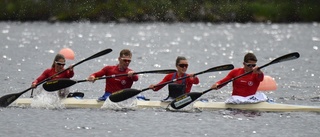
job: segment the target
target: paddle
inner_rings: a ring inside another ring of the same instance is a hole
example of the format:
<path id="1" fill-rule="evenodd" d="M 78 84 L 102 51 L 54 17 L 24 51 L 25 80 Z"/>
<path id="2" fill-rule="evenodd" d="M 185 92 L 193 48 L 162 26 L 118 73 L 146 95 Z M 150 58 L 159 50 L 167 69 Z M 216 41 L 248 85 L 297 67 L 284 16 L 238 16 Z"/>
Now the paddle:
<path id="1" fill-rule="evenodd" d="M 204 94 L 214 89 L 209 88 L 211 89 L 206 90 L 202 92 L 191 92 L 187 94 L 184 94 L 180 96 L 175 99 L 169 104 L 172 108 L 176 109 L 180 109 L 186 106 L 194 101 Z M 261 69 L 267 66 L 281 62 L 282 62 L 299 58 L 300 56 L 298 52 L 294 52 L 294 53 L 287 54 L 277 58 L 272 61 L 271 62 L 260 67 L 258 68 Z M 253 72 L 251 71 L 249 71 L 232 79 L 225 82 L 217 86 L 218 89 L 232 81 L 233 81 L 239 78 L 249 74 Z"/>
<path id="2" fill-rule="evenodd" d="M 116 92 L 110 95 L 109 98 L 112 102 L 119 102 L 130 98 L 136 95 L 137 95 L 142 92 L 150 89 L 151 88 L 147 88 L 140 90 L 128 88 L 129 89 L 124 89 Z M 235 67 L 231 64 L 226 64 L 228 65 L 225 65 L 214 67 L 198 73 L 195 73 L 194 76 L 205 73 L 210 72 L 220 71 L 229 70 L 233 69 Z M 162 86 L 167 84 L 172 83 L 179 80 L 185 79 L 190 77 L 191 76 L 187 76 L 183 77 L 166 82 L 155 86 L 155 87 Z"/>
<path id="3" fill-rule="evenodd" d="M 58 90 L 69 87 L 77 83 L 83 82 L 87 82 L 89 80 L 80 80 L 62 79 L 57 79 L 55 80 L 51 80 L 43 84 L 43 88 L 49 92 Z M 134 75 L 137 74 L 152 73 L 163 74 L 167 74 L 172 73 L 177 71 L 173 69 L 166 69 L 164 70 L 153 70 L 149 71 L 135 72 Z M 121 74 L 108 76 L 96 78 L 96 80 L 100 80 L 103 79 L 119 77 L 124 76 L 128 76 L 128 74 L 126 72 L 125 74 Z"/>
<path id="4" fill-rule="evenodd" d="M 32 89 L 34 88 L 31 87 L 21 92 L 17 93 L 9 94 L 1 97 L 0 100 L 0 107 L 5 107 L 9 105 L 13 102 L 23 94 Z M 74 67 L 84 62 L 101 56 L 109 53 L 113 50 L 111 49 L 106 49 L 93 55 L 73 65 L 73 67 Z M 35 86 L 37 86 L 43 83 L 60 74 L 70 69 L 71 68 L 68 68 L 64 70 L 57 73 L 52 76 L 47 78 L 44 80 L 40 82 Z"/>

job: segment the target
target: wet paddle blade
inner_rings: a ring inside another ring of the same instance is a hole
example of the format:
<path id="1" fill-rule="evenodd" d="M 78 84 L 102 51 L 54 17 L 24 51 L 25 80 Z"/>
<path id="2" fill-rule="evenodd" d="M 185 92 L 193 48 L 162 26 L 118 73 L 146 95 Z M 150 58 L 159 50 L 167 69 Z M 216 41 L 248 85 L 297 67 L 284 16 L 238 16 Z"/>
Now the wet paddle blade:
<path id="1" fill-rule="evenodd" d="M 180 96 L 173 100 L 170 104 L 171 107 L 175 109 L 180 109 L 188 105 L 199 98 L 202 94 L 202 92 L 190 92 L 192 93 L 185 94 Z"/>
<path id="2" fill-rule="evenodd" d="M 111 94 L 109 97 L 109 99 L 113 102 L 120 102 L 122 101 L 130 98 L 137 95 L 142 92 L 142 90 L 132 89 L 128 88 L 130 89 L 124 89 Z"/>
<path id="3" fill-rule="evenodd" d="M 297 52 L 292 52 L 294 53 L 290 53 L 282 56 L 275 59 L 269 63 L 267 64 L 273 64 L 277 63 L 291 60 L 296 59 L 300 57 L 300 54 Z"/>
<path id="4" fill-rule="evenodd" d="M 78 82 L 73 80 L 67 79 L 59 79 L 55 80 L 51 80 L 43 84 L 43 87 L 45 90 L 50 92 L 55 91 L 69 87 L 77 83 Z"/>
<path id="5" fill-rule="evenodd" d="M 8 106 L 18 98 L 24 93 L 31 89 L 31 88 L 28 89 L 22 92 L 10 94 L 3 96 L 0 98 L 0 107 L 6 107 Z"/>
<path id="6" fill-rule="evenodd" d="M 111 50 L 113 49 L 108 48 L 110 49 L 106 49 L 95 54 L 77 63 L 72 66 L 74 67 L 86 61 L 99 57 L 107 54 L 113 51 Z"/>
<path id="7" fill-rule="evenodd" d="M 223 65 L 211 68 L 205 71 L 204 72 L 204 73 L 209 72 L 223 71 L 230 70 L 234 69 L 234 66 L 231 64 L 225 64 L 227 65 Z"/>

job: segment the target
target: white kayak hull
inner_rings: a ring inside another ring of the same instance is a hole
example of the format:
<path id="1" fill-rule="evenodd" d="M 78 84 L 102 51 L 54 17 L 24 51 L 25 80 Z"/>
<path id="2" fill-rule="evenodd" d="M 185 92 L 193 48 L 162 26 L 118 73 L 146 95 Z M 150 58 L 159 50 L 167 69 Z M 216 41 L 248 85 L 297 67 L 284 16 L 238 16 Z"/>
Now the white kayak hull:
<path id="1" fill-rule="evenodd" d="M 193 104 L 194 109 L 195 108 L 206 109 L 218 110 L 221 109 L 232 109 L 251 110 L 261 111 L 274 112 L 291 112 L 295 111 L 314 112 L 320 112 L 320 107 L 314 106 L 294 105 L 277 103 L 273 103 L 263 102 L 252 104 L 227 104 L 223 102 L 204 102 L 198 101 Z"/>
<path id="2" fill-rule="evenodd" d="M 232 109 L 253 110 L 261 111 L 280 112 L 300 111 L 311 112 L 320 112 L 320 107 L 314 106 L 293 105 L 287 104 L 273 103 L 263 102 L 252 104 L 227 104 L 223 102 L 207 102 L 195 101 L 195 103 L 189 105 L 193 105 L 193 108 L 205 109 L 218 110 L 231 108 Z M 81 99 L 71 98 L 61 99 L 61 104 L 63 104 L 65 108 L 100 108 L 103 106 L 104 102 L 99 102 L 95 99 Z M 137 100 L 137 102 L 136 106 L 139 107 L 143 107 L 166 108 L 170 102 L 154 101 L 147 101 Z M 11 104 L 11 106 L 27 107 L 30 107 L 32 103 L 33 99 L 31 98 L 20 98 Z"/>
<path id="3" fill-rule="evenodd" d="M 95 99 L 81 99 L 71 98 L 67 98 L 65 99 L 61 99 L 61 104 L 63 104 L 65 108 L 100 108 L 102 107 L 104 102 L 102 101 L 99 102 Z M 11 104 L 11 106 L 27 107 L 30 107 L 33 101 L 33 99 L 31 98 L 20 98 Z"/>

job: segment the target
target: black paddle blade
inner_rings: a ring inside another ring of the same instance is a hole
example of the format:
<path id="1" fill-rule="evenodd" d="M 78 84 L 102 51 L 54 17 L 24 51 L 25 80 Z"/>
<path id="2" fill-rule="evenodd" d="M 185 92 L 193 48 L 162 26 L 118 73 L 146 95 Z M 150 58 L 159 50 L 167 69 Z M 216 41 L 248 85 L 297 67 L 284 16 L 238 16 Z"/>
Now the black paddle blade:
<path id="1" fill-rule="evenodd" d="M 43 87 L 45 90 L 50 92 L 55 91 L 69 87 L 77 83 L 78 82 L 73 80 L 67 79 L 59 79 L 55 80 L 51 80 L 43 84 Z"/>
<path id="2" fill-rule="evenodd" d="M 138 72 L 138 74 L 147 73 L 163 74 L 167 74 L 176 72 L 176 70 L 174 69 L 166 69 L 164 70 L 154 70 L 148 71 Z"/>
<path id="3" fill-rule="evenodd" d="M 300 54 L 298 52 L 295 52 L 291 53 L 284 55 L 280 57 L 279 57 L 271 62 L 272 64 L 280 62 L 282 62 L 290 60 L 296 59 L 300 57 Z"/>
<path id="4" fill-rule="evenodd" d="M 209 69 L 210 72 L 219 71 L 231 70 L 235 68 L 234 67 L 232 64 L 225 64 L 227 65 L 223 65 L 219 66 Z"/>
<path id="5" fill-rule="evenodd" d="M 112 52 L 112 49 L 108 48 L 110 49 L 106 49 L 95 54 L 77 63 L 72 66 L 74 67 L 86 61 L 99 57 L 109 53 Z"/>
<path id="6" fill-rule="evenodd" d="M 109 97 L 109 99 L 113 102 L 120 102 L 130 98 L 137 95 L 143 91 L 141 90 L 133 89 L 127 88 L 129 89 L 125 89 L 112 93 Z"/>
<path id="7" fill-rule="evenodd" d="M 227 65 L 223 65 L 211 68 L 201 72 L 194 74 L 197 75 L 209 72 L 223 71 L 230 70 L 234 69 L 234 66 L 231 64 L 225 64 Z"/>
<path id="8" fill-rule="evenodd" d="M 25 92 L 21 92 L 19 93 L 15 93 L 6 95 L 0 98 L 0 107 L 7 107 L 8 106 L 23 94 Z"/>
<path id="9" fill-rule="evenodd" d="M 203 93 L 201 92 L 190 92 L 192 93 L 185 94 L 178 97 L 170 103 L 170 106 L 175 109 L 180 109 L 188 105 L 199 98 Z"/>

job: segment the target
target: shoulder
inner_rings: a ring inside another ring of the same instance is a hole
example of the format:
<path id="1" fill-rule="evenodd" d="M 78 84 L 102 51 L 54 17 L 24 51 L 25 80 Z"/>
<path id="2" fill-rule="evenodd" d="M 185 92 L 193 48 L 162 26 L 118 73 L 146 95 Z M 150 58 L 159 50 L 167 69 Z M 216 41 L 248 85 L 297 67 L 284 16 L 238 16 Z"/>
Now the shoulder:
<path id="1" fill-rule="evenodd" d="M 236 68 L 232 70 L 230 71 L 232 72 L 237 72 L 244 71 L 244 68 Z"/>
<path id="2" fill-rule="evenodd" d="M 104 68 L 116 68 L 118 66 L 104 66 Z"/>
<path id="3" fill-rule="evenodd" d="M 127 72 L 130 71 L 134 71 L 130 68 L 127 68 L 126 70 Z"/>
<path id="4" fill-rule="evenodd" d="M 236 68 L 232 70 L 229 72 L 229 75 L 238 75 L 239 73 L 243 73 L 244 72 L 244 68 Z"/>
<path id="5" fill-rule="evenodd" d="M 170 73 L 165 76 L 172 77 L 174 75 L 178 75 L 175 73 Z"/>
<path id="6" fill-rule="evenodd" d="M 170 80 L 175 73 L 170 73 L 164 76 L 166 77 L 163 78 L 169 78 Z"/>
<path id="7" fill-rule="evenodd" d="M 54 68 L 48 68 L 43 72 L 49 72 L 54 71 Z"/>
<path id="8" fill-rule="evenodd" d="M 117 66 L 104 66 L 102 70 L 109 70 L 117 68 Z"/>

